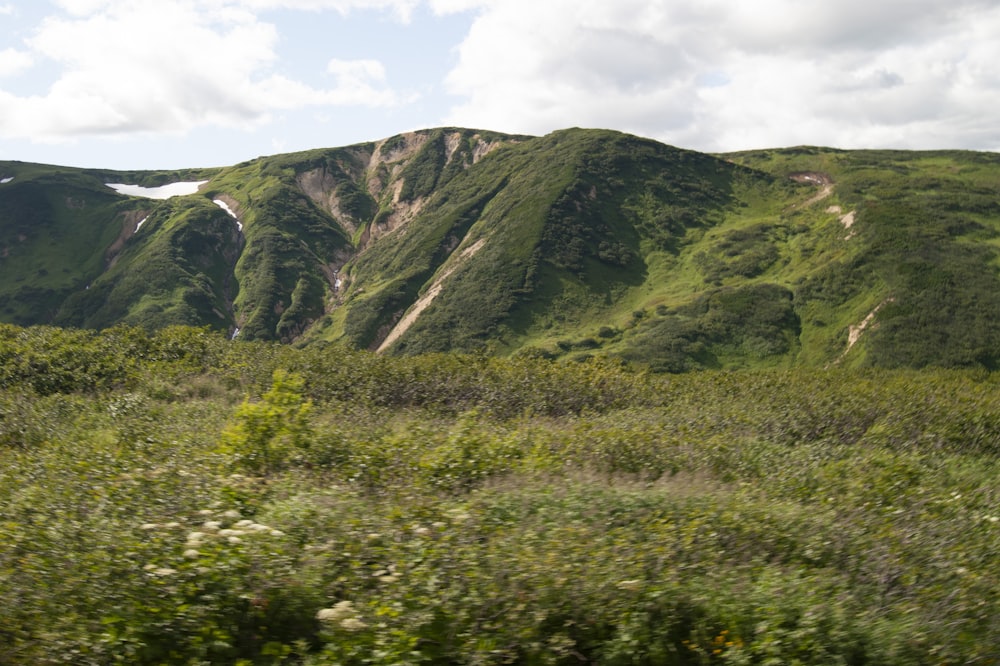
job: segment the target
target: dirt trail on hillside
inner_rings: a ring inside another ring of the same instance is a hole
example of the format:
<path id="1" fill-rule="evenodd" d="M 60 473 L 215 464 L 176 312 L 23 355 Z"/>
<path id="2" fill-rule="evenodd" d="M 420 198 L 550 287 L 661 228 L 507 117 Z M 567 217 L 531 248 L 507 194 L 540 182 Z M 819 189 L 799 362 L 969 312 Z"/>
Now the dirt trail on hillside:
<path id="1" fill-rule="evenodd" d="M 462 251 L 458 261 L 438 277 L 427 291 L 421 296 L 392 329 L 377 349 L 377 353 L 382 353 L 400 338 L 413 324 L 440 293 L 443 287 L 443 282 L 465 261 L 479 251 L 485 243 L 485 239 L 481 239 Z"/>
<path id="2" fill-rule="evenodd" d="M 804 202 L 794 207 L 794 208 L 810 206 L 828 197 L 832 194 L 834 185 L 832 177 L 825 173 L 819 172 L 795 172 L 788 175 L 791 180 L 802 183 L 807 183 L 821 186 L 821 190 Z"/>

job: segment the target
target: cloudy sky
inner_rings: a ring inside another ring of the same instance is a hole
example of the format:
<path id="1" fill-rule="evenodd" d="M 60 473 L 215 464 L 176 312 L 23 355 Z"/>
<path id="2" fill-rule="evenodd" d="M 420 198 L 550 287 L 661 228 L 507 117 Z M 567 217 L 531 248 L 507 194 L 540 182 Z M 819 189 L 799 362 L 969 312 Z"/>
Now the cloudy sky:
<path id="1" fill-rule="evenodd" d="M 722 151 L 807 144 L 851 148 L 866 147 L 1000 149 L 1000 0 L 439 0 L 0 0 L 0 158 L 79 166 L 133 169 L 228 165 L 261 155 L 374 140 L 412 129 L 451 125 L 539 135 L 570 126 L 613 128 L 695 150 Z"/>

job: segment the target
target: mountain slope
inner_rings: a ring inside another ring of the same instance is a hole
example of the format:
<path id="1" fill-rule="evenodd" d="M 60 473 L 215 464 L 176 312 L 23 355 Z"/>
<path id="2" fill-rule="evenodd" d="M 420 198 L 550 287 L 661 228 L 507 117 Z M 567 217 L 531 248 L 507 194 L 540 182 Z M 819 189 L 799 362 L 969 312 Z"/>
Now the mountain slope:
<path id="1" fill-rule="evenodd" d="M 411 352 L 490 347 L 514 349 L 552 325 L 551 316 L 580 319 L 609 317 L 630 288 L 647 282 L 649 258 L 677 252 L 691 230 L 710 226 L 730 202 L 735 175 L 770 182 L 770 178 L 713 158 L 614 133 L 572 130 L 505 147 L 438 189 L 406 231 L 384 239 L 379 246 L 361 255 L 348 267 L 351 284 L 343 300 L 343 325 L 333 318 L 331 329 L 358 345 L 378 347 L 409 306 L 436 283 L 441 292 L 393 346 L 394 350 Z M 477 247 L 473 261 L 467 251 Z"/>
<path id="2" fill-rule="evenodd" d="M 47 323 L 98 328 L 124 323 L 156 328 L 174 324 L 208 325 L 245 339 L 272 339 L 301 344 L 332 342 L 391 353 L 461 350 L 576 358 L 605 354 L 659 370 L 754 366 L 997 366 L 1000 361 L 1000 281 L 996 254 L 1000 241 L 1000 156 L 987 153 L 863 151 L 799 148 L 710 156 L 615 132 L 572 129 L 537 138 L 441 127 L 376 142 L 267 157 L 227 168 L 178 172 L 111 172 L 0 162 L 0 319 L 21 324 Z M 105 182 L 155 186 L 178 181 L 206 181 L 195 194 L 160 200 L 116 194 Z"/>

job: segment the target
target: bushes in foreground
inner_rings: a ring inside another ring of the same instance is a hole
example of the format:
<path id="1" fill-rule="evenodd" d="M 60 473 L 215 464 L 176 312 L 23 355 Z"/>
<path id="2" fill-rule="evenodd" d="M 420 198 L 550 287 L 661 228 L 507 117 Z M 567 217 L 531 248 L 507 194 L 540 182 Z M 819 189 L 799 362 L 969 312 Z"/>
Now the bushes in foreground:
<path id="1" fill-rule="evenodd" d="M 0 663 L 5 664 L 646 664 L 989 664 L 999 659 L 1000 497 L 996 488 L 1000 403 L 993 375 L 936 372 L 708 373 L 654 380 L 614 368 L 445 357 L 394 361 L 227 343 L 176 330 L 169 346 L 154 337 L 112 385 L 44 396 L 27 380 L 0 388 L 0 616 Z M 528 399 L 552 400 L 532 411 Z"/>

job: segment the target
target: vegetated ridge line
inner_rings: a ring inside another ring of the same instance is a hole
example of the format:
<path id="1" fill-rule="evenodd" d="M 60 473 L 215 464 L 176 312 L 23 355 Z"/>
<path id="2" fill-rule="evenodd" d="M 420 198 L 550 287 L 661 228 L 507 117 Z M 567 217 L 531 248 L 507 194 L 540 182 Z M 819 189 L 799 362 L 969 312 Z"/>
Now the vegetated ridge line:
<path id="1" fill-rule="evenodd" d="M 479 251 L 485 242 L 485 239 L 481 239 L 461 252 L 460 261 L 446 270 L 441 276 L 436 279 L 432 285 L 414 304 L 404 316 L 393 328 L 377 349 L 377 353 L 381 353 L 387 349 L 406 332 L 423 312 L 439 294 L 443 287 L 443 283 L 463 261 L 469 258 Z"/>

